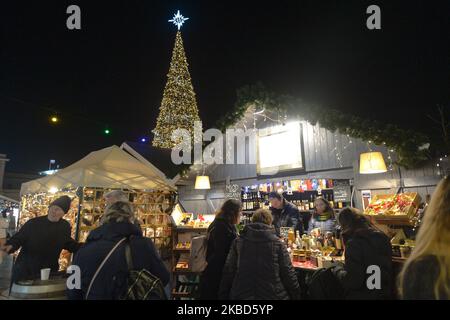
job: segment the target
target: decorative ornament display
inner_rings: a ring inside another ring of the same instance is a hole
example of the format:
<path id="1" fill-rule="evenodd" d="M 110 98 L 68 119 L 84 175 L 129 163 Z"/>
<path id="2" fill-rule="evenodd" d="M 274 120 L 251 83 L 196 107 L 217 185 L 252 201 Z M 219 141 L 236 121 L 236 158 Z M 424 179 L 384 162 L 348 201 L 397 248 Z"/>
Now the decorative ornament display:
<path id="1" fill-rule="evenodd" d="M 188 65 L 182 41 L 181 32 L 177 31 L 169 72 L 167 76 L 168 79 L 165 87 L 158 117 L 156 127 L 153 131 L 154 137 L 152 142 L 153 146 L 163 148 L 172 148 L 180 141 L 172 141 L 172 132 L 177 129 L 185 129 L 189 131 L 192 139 L 194 131 L 194 121 L 200 121 L 195 94 L 188 69 Z M 168 20 L 174 23 L 179 29 L 187 19 L 180 15 L 179 10 L 172 20 Z"/>

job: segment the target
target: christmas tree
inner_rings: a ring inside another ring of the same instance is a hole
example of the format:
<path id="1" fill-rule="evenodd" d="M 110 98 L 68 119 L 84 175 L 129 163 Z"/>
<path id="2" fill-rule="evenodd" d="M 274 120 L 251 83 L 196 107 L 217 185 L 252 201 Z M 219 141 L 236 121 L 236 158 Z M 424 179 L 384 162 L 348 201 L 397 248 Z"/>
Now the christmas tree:
<path id="1" fill-rule="evenodd" d="M 172 132 L 177 129 L 185 129 L 189 131 L 192 139 L 193 135 L 195 121 L 200 121 L 195 94 L 189 73 L 187 60 L 184 50 L 183 43 L 180 30 L 177 33 L 168 75 L 168 79 L 164 91 L 162 101 L 156 127 L 153 131 L 154 137 L 152 144 L 156 147 L 167 148 L 173 148 L 177 143 L 177 141 L 173 142 L 171 139 Z M 177 26 L 180 27 L 180 22 Z"/>

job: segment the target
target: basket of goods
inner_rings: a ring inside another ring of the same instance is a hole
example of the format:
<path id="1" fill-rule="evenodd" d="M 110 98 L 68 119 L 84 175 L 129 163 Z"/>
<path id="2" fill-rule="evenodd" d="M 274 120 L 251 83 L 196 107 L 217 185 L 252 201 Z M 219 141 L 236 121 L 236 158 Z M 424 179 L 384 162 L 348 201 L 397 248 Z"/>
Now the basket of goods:
<path id="1" fill-rule="evenodd" d="M 381 219 L 385 218 L 390 219 L 404 219 L 408 220 L 412 218 L 417 211 L 419 204 L 421 199 L 419 194 L 415 192 L 409 192 L 411 193 L 391 194 L 377 195 L 373 197 L 371 202 L 367 208 L 366 208 L 364 213 L 369 216 L 375 217 Z"/>

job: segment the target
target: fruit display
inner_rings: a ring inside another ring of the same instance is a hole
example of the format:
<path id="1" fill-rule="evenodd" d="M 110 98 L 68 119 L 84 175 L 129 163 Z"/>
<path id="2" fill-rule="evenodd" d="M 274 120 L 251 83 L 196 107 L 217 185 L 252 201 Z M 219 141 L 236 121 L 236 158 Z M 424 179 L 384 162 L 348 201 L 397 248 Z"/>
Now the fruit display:
<path id="1" fill-rule="evenodd" d="M 385 195 L 378 195 L 374 197 L 369 205 L 365 210 L 365 214 L 372 215 L 385 215 L 389 216 L 402 215 L 410 215 L 414 214 L 418 207 L 420 200 L 420 196 L 416 193 L 401 193 L 403 194 Z"/>
<path id="2" fill-rule="evenodd" d="M 215 215 L 210 215 L 198 214 L 194 215 L 193 213 L 182 213 L 178 219 L 179 222 L 177 224 L 178 227 L 197 228 L 208 228 L 214 219 Z M 196 216 L 196 218 L 193 217 Z M 174 221 L 177 222 L 177 220 Z"/>

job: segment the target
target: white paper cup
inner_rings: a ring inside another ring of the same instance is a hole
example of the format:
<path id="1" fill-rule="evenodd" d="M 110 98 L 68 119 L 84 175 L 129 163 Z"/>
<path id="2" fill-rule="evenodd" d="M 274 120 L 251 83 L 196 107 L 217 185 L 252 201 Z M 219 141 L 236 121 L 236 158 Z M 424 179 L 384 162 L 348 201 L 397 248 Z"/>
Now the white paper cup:
<path id="1" fill-rule="evenodd" d="M 49 278 L 51 270 L 50 268 L 43 268 L 45 269 L 41 269 L 41 280 L 46 281 L 44 280 L 49 280 Z"/>

